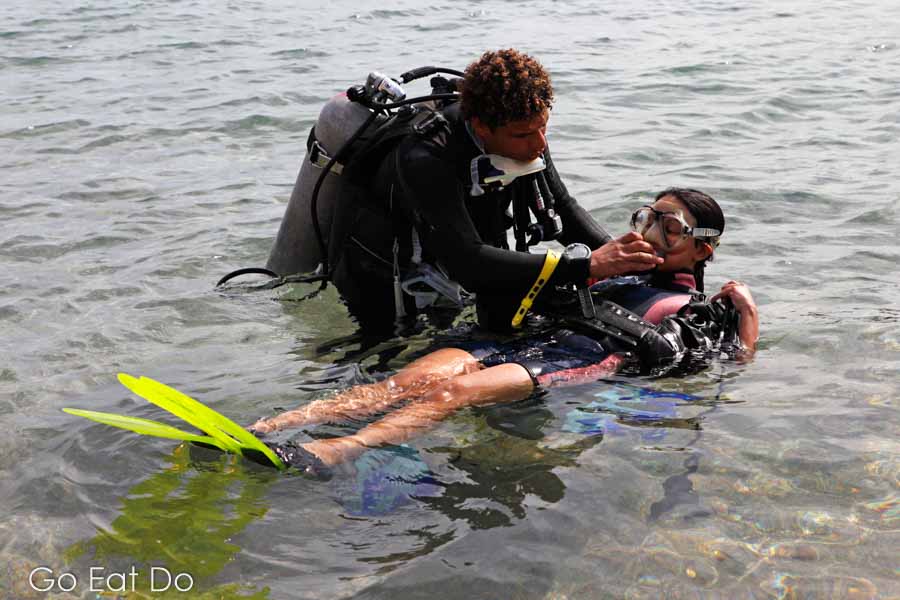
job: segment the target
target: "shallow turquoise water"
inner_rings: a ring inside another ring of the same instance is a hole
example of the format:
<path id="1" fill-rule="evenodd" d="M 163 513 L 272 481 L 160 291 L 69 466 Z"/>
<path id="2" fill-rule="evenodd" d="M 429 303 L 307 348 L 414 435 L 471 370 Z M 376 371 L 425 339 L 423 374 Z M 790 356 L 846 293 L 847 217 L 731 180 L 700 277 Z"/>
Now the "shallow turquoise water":
<path id="1" fill-rule="evenodd" d="M 194 574 L 199 588 L 227 597 L 243 594 L 272 598 L 383 597 L 885 597 L 900 595 L 900 527 L 898 230 L 900 185 L 893 172 L 900 153 L 900 7 L 891 2 L 653 2 L 636 7 L 550 2 L 381 3 L 378 9 L 347 4 L 197 2 L 41 2 L 0 7 L 0 71 L 4 100 L 0 116 L 0 350 L 0 425 L 0 507 L 0 590 L 9 597 L 44 597 L 21 586 L 35 564 L 79 573 L 85 598 L 88 567 L 165 566 Z M 146 374 L 183 390 L 243 423 L 406 363 L 434 335 L 430 330 L 362 353 L 333 290 L 307 303 L 272 302 L 273 295 L 224 295 L 211 290 L 216 278 L 236 267 L 264 263 L 302 157 L 306 135 L 323 101 L 376 69 L 393 74 L 434 62 L 460 69 L 484 49 L 514 45 L 538 56 L 553 74 L 558 99 L 549 128 L 554 157 L 570 190 L 611 231 L 622 232 L 631 206 L 670 184 L 700 187 L 722 201 L 729 229 L 707 277 L 710 288 L 734 277 L 750 283 L 763 315 L 762 351 L 751 365 L 722 365 L 687 379 L 653 382 L 656 391 L 696 395 L 700 401 L 657 401 L 655 423 L 633 418 L 646 404 L 610 405 L 610 385 L 576 387 L 524 405 L 463 413 L 399 453 L 376 454 L 326 485 L 280 476 L 240 462 L 74 420 L 58 410 L 69 405 L 159 419 L 159 413 L 117 385 L 116 371 Z M 589 433 L 572 425 L 593 418 Z"/>

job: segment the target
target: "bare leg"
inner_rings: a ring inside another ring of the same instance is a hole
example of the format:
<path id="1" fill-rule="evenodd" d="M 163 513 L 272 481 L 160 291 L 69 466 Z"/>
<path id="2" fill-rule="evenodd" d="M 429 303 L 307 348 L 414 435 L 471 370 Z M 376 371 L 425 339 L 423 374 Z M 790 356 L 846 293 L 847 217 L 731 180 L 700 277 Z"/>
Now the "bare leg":
<path id="1" fill-rule="evenodd" d="M 417 360 L 382 382 L 358 386 L 345 390 L 330 398 L 320 400 L 270 418 L 260 420 L 250 426 L 251 430 L 262 433 L 309 424 L 363 416 L 384 410 L 404 400 L 424 395 L 446 380 L 457 376 L 475 372 L 481 368 L 477 360 L 469 353 L 454 347 L 433 352 Z"/>
<path id="2" fill-rule="evenodd" d="M 461 375 L 443 383 L 418 400 L 387 415 L 350 436 L 319 440 L 303 444 L 304 449 L 314 454 L 329 466 L 355 458 L 370 448 L 386 444 L 398 444 L 434 426 L 461 407 L 517 401 L 526 397 L 535 389 L 529 373 L 519 364 L 503 364 L 482 370 Z"/>

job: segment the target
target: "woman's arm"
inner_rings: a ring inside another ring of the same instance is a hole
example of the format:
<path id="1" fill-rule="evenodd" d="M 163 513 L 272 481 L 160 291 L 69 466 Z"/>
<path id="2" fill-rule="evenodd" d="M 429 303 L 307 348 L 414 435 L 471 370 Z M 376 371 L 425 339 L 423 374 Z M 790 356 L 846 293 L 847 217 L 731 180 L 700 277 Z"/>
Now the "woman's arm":
<path id="1" fill-rule="evenodd" d="M 745 351 L 745 356 L 752 356 L 755 352 L 759 336 L 759 318 L 756 304 L 750 292 L 749 287 L 742 283 L 733 280 L 726 283 L 719 292 L 708 301 L 712 302 L 717 299 L 726 297 L 730 299 L 740 315 L 739 336 Z"/>

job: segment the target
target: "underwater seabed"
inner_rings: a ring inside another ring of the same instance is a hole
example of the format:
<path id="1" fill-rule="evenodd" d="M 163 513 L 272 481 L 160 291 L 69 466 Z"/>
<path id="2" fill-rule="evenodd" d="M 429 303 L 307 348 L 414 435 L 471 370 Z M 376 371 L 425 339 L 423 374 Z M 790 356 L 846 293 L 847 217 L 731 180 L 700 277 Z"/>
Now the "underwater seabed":
<path id="1" fill-rule="evenodd" d="M 38 565 L 84 574 L 96 564 L 111 572 L 137 567 L 135 590 L 116 595 L 123 598 L 180 597 L 177 592 L 152 593 L 146 573 L 154 566 L 192 574 L 196 598 L 440 597 L 459 598 L 500 595 L 514 598 L 655 597 L 666 596 L 875 598 L 892 587 L 899 571 L 893 551 L 900 535 L 900 452 L 872 437 L 873 423 L 861 416 L 893 405 L 883 384 L 830 390 L 829 395 L 848 393 L 860 412 L 823 413 L 800 389 L 782 387 L 798 375 L 774 369 L 775 351 L 803 341 L 787 337 L 764 341 L 755 362 L 748 365 L 720 361 L 690 377 L 649 380 L 625 376 L 548 392 L 515 404 L 464 410 L 408 445 L 376 449 L 339 468 L 331 482 L 313 481 L 214 450 L 84 423 L 76 438 L 65 443 L 62 490 L 73 489 L 88 518 L 74 529 L 65 517 L 15 518 L 4 525 L 10 557 L 1 590 L 17 598 L 48 597 L 22 587 L 22 576 Z M 297 387 L 304 403 L 354 384 L 370 382 L 439 344 L 472 338 L 465 316 L 440 332 L 424 321 L 405 338 L 373 340 L 320 323 L 296 339 L 296 353 L 310 364 Z M 129 395 L 111 410 L 154 420 L 165 414 Z M 299 437 L 345 435 L 366 423 L 349 421 L 309 427 Z M 770 412 L 758 420 L 759 401 L 747 394 L 771 390 Z M 265 402 L 273 413 L 299 401 L 295 396 Z M 879 423 L 885 439 L 900 432 L 889 422 Z M 798 420 L 817 437 L 795 435 Z M 441 584 L 447 573 L 458 577 L 450 589 Z M 285 314 L 300 314 L 289 302 Z"/>
<path id="2" fill-rule="evenodd" d="M 722 364 L 697 378 L 644 381 L 624 378 L 561 389 L 511 405 L 465 410 L 414 444 L 370 450 L 325 484 L 185 442 L 167 453 L 168 441 L 139 437 L 139 445 L 163 450 L 159 470 L 139 479 L 114 506 L 100 502 L 91 520 L 98 533 L 60 549 L 51 529 L 30 559 L 14 555 L 7 565 L 7 592 L 18 598 L 44 597 L 21 587 L 23 574 L 38 566 L 37 555 L 56 572 L 86 572 L 98 564 L 108 573 L 136 568 L 139 575 L 121 598 L 177 598 L 181 591 L 153 592 L 148 574 L 152 565 L 192 576 L 195 598 L 368 597 L 424 597 L 427 586 L 413 594 L 402 582 L 409 573 L 432 574 L 435 561 L 448 559 L 478 573 L 478 565 L 492 560 L 516 572 L 523 567 L 508 565 L 518 553 L 533 565 L 536 551 L 545 553 L 541 586 L 508 583 L 509 598 L 667 597 L 708 593 L 718 596 L 876 598 L 880 581 L 835 569 L 834 564 L 884 564 L 884 578 L 895 576 L 883 550 L 900 536 L 900 497 L 890 492 L 881 500 L 857 502 L 827 511 L 812 508 L 831 496 L 857 494 L 866 487 L 900 484 L 900 459 L 873 454 L 868 462 L 830 463 L 828 471 L 809 467 L 821 461 L 821 449 L 796 441 L 746 443 L 736 446 L 717 442 L 728 433 L 709 426 L 717 416 L 738 410 L 744 402 L 727 394 L 729 381 L 740 374 L 741 366 Z M 506 542 L 484 536 L 497 529 L 520 531 L 535 547 L 507 548 Z M 315 426 L 306 435 L 341 435 L 362 423 Z M 356 574 L 338 585 L 324 574 L 343 567 Z M 458 597 L 495 586 L 482 580 L 471 589 L 461 583 Z M 560 538 L 560 546 L 545 547 L 548 536 Z M 47 529 L 51 520 L 22 525 Z M 305 582 L 303 592 L 292 591 L 291 582 Z M 359 571 L 360 562 L 378 568 Z"/>

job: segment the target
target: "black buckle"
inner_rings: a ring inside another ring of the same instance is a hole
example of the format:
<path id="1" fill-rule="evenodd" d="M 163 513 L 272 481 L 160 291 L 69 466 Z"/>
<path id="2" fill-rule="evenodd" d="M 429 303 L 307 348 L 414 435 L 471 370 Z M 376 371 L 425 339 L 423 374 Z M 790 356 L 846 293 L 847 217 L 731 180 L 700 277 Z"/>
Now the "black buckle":
<path id="1" fill-rule="evenodd" d="M 312 164 L 320 168 L 324 168 L 331 162 L 332 157 L 328 155 L 324 148 L 319 144 L 317 140 L 313 140 L 312 144 L 309 150 L 309 159 Z M 338 162 L 334 162 L 331 168 L 331 172 L 338 175 L 341 174 L 344 166 Z"/>
<path id="2" fill-rule="evenodd" d="M 413 126 L 413 130 L 417 135 L 426 136 L 434 132 L 436 128 L 448 126 L 446 119 L 439 113 L 435 111 L 429 111 L 427 115 L 420 121 Z"/>

